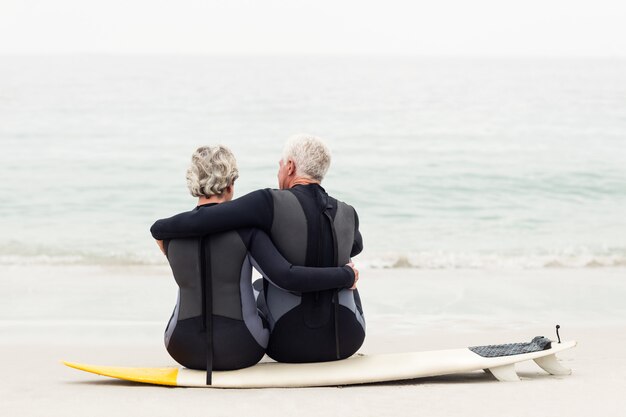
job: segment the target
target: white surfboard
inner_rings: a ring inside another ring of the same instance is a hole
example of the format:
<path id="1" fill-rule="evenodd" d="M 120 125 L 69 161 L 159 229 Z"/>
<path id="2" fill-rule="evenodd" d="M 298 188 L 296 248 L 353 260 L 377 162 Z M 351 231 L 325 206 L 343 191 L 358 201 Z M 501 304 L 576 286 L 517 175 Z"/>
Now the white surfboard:
<path id="1" fill-rule="evenodd" d="M 494 357 L 484 357 L 467 348 L 460 349 L 368 355 L 358 354 L 348 359 L 330 362 L 293 364 L 270 362 L 263 362 L 251 367 L 232 371 L 214 371 L 212 375 L 212 385 L 206 385 L 206 372 L 177 367 L 155 368 L 137 368 L 100 366 L 63 362 L 70 367 L 101 375 L 125 380 L 151 384 L 185 387 L 225 388 L 313 387 L 318 386 L 336 386 L 411 379 L 485 370 L 501 381 L 520 381 L 515 369 L 515 363 L 534 360 L 538 366 L 553 375 L 569 375 L 572 371 L 560 364 L 556 357 L 556 353 L 575 347 L 577 343 L 573 341 L 559 343 L 553 342 L 549 349 L 528 353 Z"/>

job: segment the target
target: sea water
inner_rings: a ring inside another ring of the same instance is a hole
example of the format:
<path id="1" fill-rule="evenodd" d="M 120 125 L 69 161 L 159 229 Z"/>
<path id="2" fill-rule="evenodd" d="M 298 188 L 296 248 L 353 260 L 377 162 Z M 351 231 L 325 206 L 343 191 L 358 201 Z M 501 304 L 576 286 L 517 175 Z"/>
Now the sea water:
<path id="1" fill-rule="evenodd" d="M 233 149 L 241 173 L 235 187 L 236 197 L 260 188 L 277 187 L 276 174 L 283 144 L 289 135 L 304 132 L 324 137 L 333 151 L 332 165 L 323 185 L 330 194 L 356 207 L 366 248 L 357 261 L 370 266 L 410 266 L 422 268 L 516 268 L 626 266 L 626 60 L 611 59 L 296 57 L 94 56 L 18 57 L 3 56 L 0 62 L 0 263 L 149 264 L 164 262 L 148 231 L 154 220 L 194 208 L 196 201 L 186 191 L 185 170 L 197 146 L 222 143 Z"/>

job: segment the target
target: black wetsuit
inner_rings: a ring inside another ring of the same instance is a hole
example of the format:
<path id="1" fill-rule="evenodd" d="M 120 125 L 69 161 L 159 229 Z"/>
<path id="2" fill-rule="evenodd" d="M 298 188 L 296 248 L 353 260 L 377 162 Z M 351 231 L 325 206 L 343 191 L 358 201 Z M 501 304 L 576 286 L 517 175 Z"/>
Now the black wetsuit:
<path id="1" fill-rule="evenodd" d="M 240 229 L 236 231 L 214 234 L 203 238 L 169 239 L 164 241 L 167 257 L 179 288 L 178 301 L 165 333 L 165 344 L 170 355 L 183 366 L 196 369 L 232 370 L 254 365 L 263 357 L 268 342 L 269 332 L 258 313 L 251 283 L 252 265 L 262 268 L 275 285 L 289 291 L 308 291 L 353 286 L 354 272 L 350 267 L 312 268 L 291 265 L 278 251 L 265 232 L 257 229 Z M 209 204 L 196 208 L 193 212 L 208 211 Z M 213 338 L 207 339 L 207 325 L 211 333 Z M 213 355 L 208 355 L 210 349 Z"/>
<path id="2" fill-rule="evenodd" d="M 187 238 L 194 236 L 201 236 L 248 227 L 255 227 L 268 233 L 284 257 L 292 264 L 313 267 L 343 266 L 362 250 L 362 239 L 358 227 L 358 216 L 352 207 L 329 196 L 322 187 L 316 184 L 296 186 L 287 190 L 277 190 L 267 189 L 255 191 L 235 200 L 206 209 L 184 213 L 158 221 L 151 228 L 152 235 L 157 239 Z M 266 303 L 271 332 L 267 354 L 275 360 L 285 362 L 309 362 L 334 360 L 348 357 L 355 353 L 362 344 L 365 336 L 365 323 L 358 291 L 340 288 L 324 290 L 316 289 L 289 289 L 285 291 L 272 284 L 272 275 L 261 265 L 255 265 L 265 277 L 260 305 Z"/>

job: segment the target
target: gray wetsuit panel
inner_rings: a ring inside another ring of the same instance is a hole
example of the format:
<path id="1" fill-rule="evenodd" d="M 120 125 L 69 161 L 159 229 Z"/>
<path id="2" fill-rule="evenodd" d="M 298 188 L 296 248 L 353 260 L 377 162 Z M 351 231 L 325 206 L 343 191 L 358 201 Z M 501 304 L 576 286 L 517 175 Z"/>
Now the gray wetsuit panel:
<path id="1" fill-rule="evenodd" d="M 302 207 L 297 198 L 291 192 L 272 190 L 271 192 L 274 202 L 274 219 L 280 219 L 280 221 L 274 221 L 271 230 L 271 236 L 274 243 L 284 257 L 291 263 L 297 265 L 305 265 L 306 261 L 307 237 L 307 221 Z"/>
<path id="2" fill-rule="evenodd" d="M 243 319 L 247 328 L 258 344 L 264 348 L 266 348 L 269 340 L 269 331 L 263 327 L 263 323 L 257 312 L 257 307 L 252 285 L 251 283 L 252 269 L 252 265 L 248 254 L 241 267 L 240 286 L 242 309 Z"/>
<path id="3" fill-rule="evenodd" d="M 202 315 L 202 293 L 200 271 L 200 266 L 198 261 L 199 251 L 199 243 L 198 239 L 177 239 L 171 241 L 168 247 L 168 257 L 173 273 L 175 279 L 180 289 L 179 296 L 179 302 L 183 299 L 182 306 L 178 312 L 178 320 L 183 320 Z"/>
<path id="4" fill-rule="evenodd" d="M 363 316 L 357 308 L 356 303 L 354 296 L 354 291 L 349 289 L 343 289 L 339 291 L 338 296 L 339 300 L 339 304 L 350 309 L 354 313 L 357 320 L 362 327 L 365 332 L 365 328 L 366 330 L 365 320 Z"/>
<path id="5" fill-rule="evenodd" d="M 273 285 L 268 285 L 266 297 L 268 310 L 270 315 L 270 330 L 273 330 L 275 324 L 281 317 L 294 308 L 300 305 L 302 299 L 299 295 L 280 289 Z"/>
<path id="6" fill-rule="evenodd" d="M 354 240 L 355 234 L 355 218 L 354 209 L 348 204 L 338 201 L 337 210 L 334 220 L 334 224 L 337 241 L 338 261 L 338 266 L 347 264 L 350 260 L 350 254 Z M 347 289 L 343 289 L 339 291 L 339 304 L 344 306 L 351 310 L 355 315 L 356 319 L 365 331 L 365 322 L 364 318 L 357 308 L 353 290 Z"/>
<path id="7" fill-rule="evenodd" d="M 338 264 L 337 266 L 342 266 L 348 263 L 350 259 L 350 253 L 353 245 L 355 234 L 355 222 L 354 209 L 350 206 L 342 202 L 338 201 L 337 210 L 333 223 L 335 228 L 335 232 L 337 240 Z"/>
<path id="8" fill-rule="evenodd" d="M 213 284 L 213 314 L 238 320 L 243 320 L 242 309 L 240 298 L 240 286 L 242 265 L 247 254 L 247 249 L 238 233 L 233 231 L 214 235 L 210 237 L 211 255 L 211 268 Z M 252 284 L 248 282 L 249 287 Z"/>
<path id="9" fill-rule="evenodd" d="M 300 305 L 302 299 L 300 295 L 290 292 L 284 290 L 279 288 L 273 284 L 267 286 L 267 293 L 265 296 L 267 303 L 267 311 L 270 330 L 274 328 L 275 324 L 281 317 L 292 309 Z M 262 269 L 254 259 L 253 257 L 249 256 L 249 259 L 252 265 L 266 279 L 271 283 L 272 282 L 270 278 Z"/>
<path id="10" fill-rule="evenodd" d="M 178 321 L 179 312 L 180 298 L 180 290 L 177 296 L 177 300 L 174 311 L 170 320 L 168 323 L 164 336 L 165 346 L 168 346 L 176 325 Z"/>

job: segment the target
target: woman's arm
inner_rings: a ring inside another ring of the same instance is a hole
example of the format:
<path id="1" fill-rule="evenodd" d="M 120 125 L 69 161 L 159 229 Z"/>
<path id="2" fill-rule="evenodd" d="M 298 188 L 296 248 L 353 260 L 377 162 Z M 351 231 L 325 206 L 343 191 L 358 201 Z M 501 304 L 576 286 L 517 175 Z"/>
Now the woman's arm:
<path id="1" fill-rule="evenodd" d="M 321 291 L 322 290 L 354 287 L 357 271 L 350 266 L 334 267 L 306 267 L 292 265 L 283 257 L 265 232 L 256 229 L 251 231 L 248 237 L 244 238 L 254 266 L 262 273 L 264 277 L 278 287 L 288 291 L 301 292 Z"/>
<path id="2" fill-rule="evenodd" d="M 266 189 L 255 191 L 234 200 L 208 207 L 179 214 L 169 218 L 156 221 L 150 229 L 153 237 L 158 240 L 188 237 L 197 237 L 247 227 L 255 227 L 266 231 L 270 231 L 273 220 L 273 201 L 270 192 Z"/>

